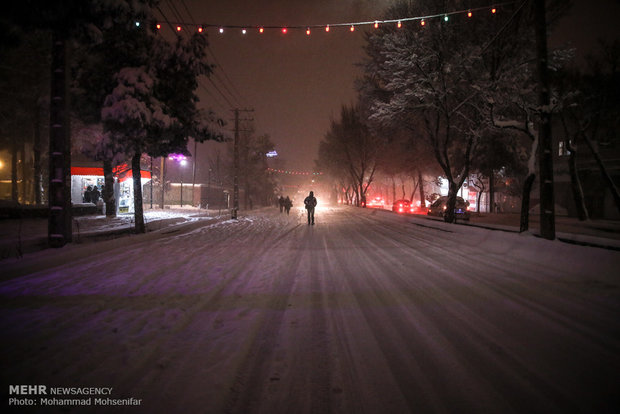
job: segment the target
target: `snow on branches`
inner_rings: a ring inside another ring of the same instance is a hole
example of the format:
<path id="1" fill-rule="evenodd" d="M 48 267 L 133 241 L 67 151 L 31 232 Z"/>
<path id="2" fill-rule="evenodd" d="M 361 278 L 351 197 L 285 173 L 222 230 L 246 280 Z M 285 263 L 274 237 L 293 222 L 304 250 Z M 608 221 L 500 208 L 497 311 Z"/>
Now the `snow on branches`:
<path id="1" fill-rule="evenodd" d="M 171 127 L 174 121 L 171 117 L 165 114 L 162 103 L 157 100 L 152 94 L 154 81 L 144 67 L 122 68 L 116 76 L 117 85 L 112 92 L 106 98 L 101 113 L 101 117 L 105 128 L 115 139 L 129 139 L 128 143 L 135 152 L 144 150 L 143 145 L 140 141 L 146 138 L 149 130 L 155 128 L 163 129 Z"/>

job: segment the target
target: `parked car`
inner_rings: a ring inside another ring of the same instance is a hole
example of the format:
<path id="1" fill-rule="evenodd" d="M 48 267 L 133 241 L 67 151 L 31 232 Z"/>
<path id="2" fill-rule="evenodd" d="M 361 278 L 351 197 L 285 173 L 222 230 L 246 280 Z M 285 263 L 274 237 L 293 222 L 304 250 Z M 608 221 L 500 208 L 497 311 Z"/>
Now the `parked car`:
<path id="1" fill-rule="evenodd" d="M 393 212 L 402 213 L 414 213 L 416 209 L 414 205 L 410 201 L 405 199 L 400 199 L 402 200 L 395 200 L 392 206 L 392 210 Z"/>
<path id="2" fill-rule="evenodd" d="M 447 206 L 448 196 L 442 196 L 432 203 L 428 210 L 427 214 L 429 215 L 443 217 L 445 213 Z M 455 214 L 457 219 L 469 220 L 470 216 L 469 207 L 469 203 L 465 201 L 462 197 L 456 197 Z"/>
<path id="3" fill-rule="evenodd" d="M 373 208 L 384 208 L 385 204 L 385 202 L 383 198 L 381 197 L 375 197 L 367 201 L 366 207 Z"/>

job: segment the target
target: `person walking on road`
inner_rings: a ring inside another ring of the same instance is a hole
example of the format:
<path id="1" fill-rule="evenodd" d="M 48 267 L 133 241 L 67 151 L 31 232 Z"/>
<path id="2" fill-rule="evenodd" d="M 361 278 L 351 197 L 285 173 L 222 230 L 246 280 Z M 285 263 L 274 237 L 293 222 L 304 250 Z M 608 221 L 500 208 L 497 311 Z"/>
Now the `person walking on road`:
<path id="1" fill-rule="evenodd" d="M 314 214 L 315 208 L 317 204 L 317 200 L 314 196 L 313 191 L 310 191 L 309 196 L 304 199 L 304 204 L 307 211 L 308 221 L 308 225 L 314 225 Z"/>
<path id="2" fill-rule="evenodd" d="M 290 211 L 291 208 L 293 204 L 289 196 L 287 196 L 284 202 L 284 207 L 287 215 L 289 215 Z"/>
<path id="3" fill-rule="evenodd" d="M 283 196 L 281 195 L 278 200 L 280 214 L 281 213 L 283 212 L 285 200 Z"/>

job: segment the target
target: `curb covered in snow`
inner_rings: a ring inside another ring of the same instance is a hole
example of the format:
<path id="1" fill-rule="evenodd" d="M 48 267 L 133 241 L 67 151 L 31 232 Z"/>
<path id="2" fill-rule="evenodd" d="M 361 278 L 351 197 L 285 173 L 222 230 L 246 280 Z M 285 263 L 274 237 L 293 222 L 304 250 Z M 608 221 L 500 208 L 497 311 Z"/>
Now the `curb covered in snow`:
<path id="1" fill-rule="evenodd" d="M 620 251 L 620 240 L 609 238 L 573 233 L 557 231 L 556 226 L 556 240 L 561 242 L 584 246 L 600 248 L 611 250 Z M 485 223 L 474 223 L 469 221 L 459 220 L 455 224 L 460 225 L 480 228 L 493 231 L 500 231 L 519 234 L 518 228 L 506 225 Z M 426 220 L 441 223 L 445 222 L 440 218 L 433 217 L 417 214 L 415 215 L 406 215 L 405 217 L 421 220 Z M 376 210 L 390 214 L 396 214 L 391 211 L 378 209 Z M 540 234 L 530 231 L 531 234 L 536 237 L 541 237 Z"/>

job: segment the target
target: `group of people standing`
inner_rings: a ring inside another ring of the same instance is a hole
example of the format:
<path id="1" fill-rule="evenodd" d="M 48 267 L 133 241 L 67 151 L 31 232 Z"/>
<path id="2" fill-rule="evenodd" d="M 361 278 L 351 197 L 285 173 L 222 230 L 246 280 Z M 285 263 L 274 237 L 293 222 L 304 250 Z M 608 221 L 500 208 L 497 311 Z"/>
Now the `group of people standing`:
<path id="1" fill-rule="evenodd" d="M 304 206 L 307 212 L 308 225 L 314 225 L 314 214 L 315 208 L 317 204 L 317 200 L 314 196 L 313 190 L 309 194 L 304 200 Z M 288 216 L 291 208 L 293 204 L 289 196 L 284 197 L 280 196 L 278 200 L 278 204 L 280 209 L 281 214 L 284 210 Z"/>
<path id="2" fill-rule="evenodd" d="M 84 190 L 83 201 L 85 203 L 90 203 L 97 204 L 101 196 L 103 190 L 103 186 L 101 192 L 99 190 L 97 186 L 96 185 L 92 186 L 89 185 L 85 191 Z"/>

